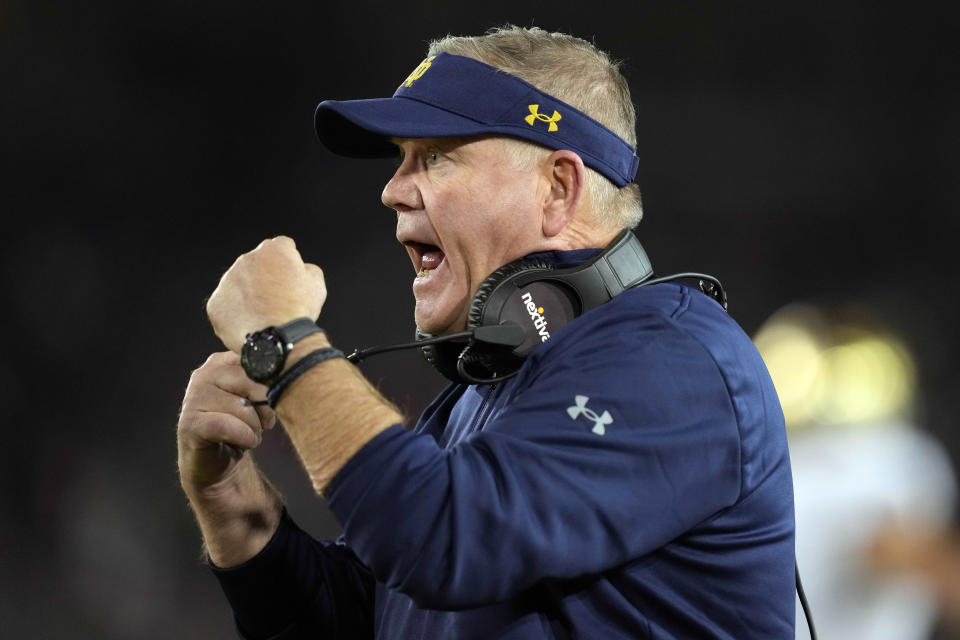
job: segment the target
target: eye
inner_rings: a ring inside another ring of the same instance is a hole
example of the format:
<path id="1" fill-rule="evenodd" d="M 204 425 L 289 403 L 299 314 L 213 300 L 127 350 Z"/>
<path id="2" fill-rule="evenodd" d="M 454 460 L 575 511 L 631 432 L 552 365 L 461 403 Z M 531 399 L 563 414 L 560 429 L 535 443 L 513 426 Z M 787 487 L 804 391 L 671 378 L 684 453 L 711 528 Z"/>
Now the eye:
<path id="1" fill-rule="evenodd" d="M 426 154 L 426 163 L 429 165 L 437 165 L 442 158 L 442 154 L 438 150 L 434 149 L 429 149 Z"/>

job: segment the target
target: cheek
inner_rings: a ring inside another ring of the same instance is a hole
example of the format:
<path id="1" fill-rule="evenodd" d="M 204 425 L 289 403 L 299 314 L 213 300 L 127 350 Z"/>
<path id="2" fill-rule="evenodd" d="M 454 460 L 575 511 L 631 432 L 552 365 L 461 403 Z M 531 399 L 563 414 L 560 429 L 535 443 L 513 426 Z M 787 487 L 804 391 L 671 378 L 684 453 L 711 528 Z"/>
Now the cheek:
<path id="1" fill-rule="evenodd" d="M 539 228 L 534 205 L 535 194 L 529 183 L 519 184 L 514 174 L 480 182 L 459 181 L 436 199 L 434 226 L 444 239 L 451 270 L 473 292 L 480 283 L 496 269 L 530 251 L 535 241 L 533 232 Z"/>

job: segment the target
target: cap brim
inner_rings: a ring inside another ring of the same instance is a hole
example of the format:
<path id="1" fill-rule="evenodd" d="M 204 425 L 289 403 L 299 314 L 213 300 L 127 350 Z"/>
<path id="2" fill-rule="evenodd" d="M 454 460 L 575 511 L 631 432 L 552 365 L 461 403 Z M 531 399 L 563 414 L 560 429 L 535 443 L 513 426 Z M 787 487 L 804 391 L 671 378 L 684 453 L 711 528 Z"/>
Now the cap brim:
<path id="1" fill-rule="evenodd" d="M 477 135 L 489 132 L 490 127 L 477 121 L 413 99 L 401 97 L 384 98 L 344 101 L 327 100 L 318 105 L 315 115 L 315 128 L 320 141 L 332 152 L 343 156 L 361 158 L 389 157 L 397 154 L 397 147 L 390 142 L 389 138 L 428 138 L 454 136 Z"/>

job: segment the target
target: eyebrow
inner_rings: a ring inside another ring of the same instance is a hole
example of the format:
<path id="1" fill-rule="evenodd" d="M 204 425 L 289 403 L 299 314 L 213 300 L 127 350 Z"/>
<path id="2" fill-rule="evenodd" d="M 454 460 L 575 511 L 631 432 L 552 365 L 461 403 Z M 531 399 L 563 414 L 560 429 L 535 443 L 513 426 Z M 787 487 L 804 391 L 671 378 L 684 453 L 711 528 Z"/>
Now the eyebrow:
<path id="1" fill-rule="evenodd" d="M 398 147 L 405 141 L 411 141 L 417 143 L 421 143 L 427 146 L 436 146 L 442 149 L 448 149 L 461 146 L 470 142 L 484 138 L 485 136 L 449 136 L 429 138 L 400 138 L 391 136 L 387 138 L 389 142 Z"/>

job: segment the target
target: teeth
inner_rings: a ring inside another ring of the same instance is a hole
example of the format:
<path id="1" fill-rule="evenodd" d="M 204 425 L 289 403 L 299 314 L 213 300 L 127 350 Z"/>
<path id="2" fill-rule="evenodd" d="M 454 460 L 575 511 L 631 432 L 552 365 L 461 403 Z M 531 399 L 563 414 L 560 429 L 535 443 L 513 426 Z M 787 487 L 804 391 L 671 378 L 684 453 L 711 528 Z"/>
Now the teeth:
<path id="1" fill-rule="evenodd" d="M 433 269 L 422 269 L 417 275 L 418 278 L 422 278 L 426 277 L 431 273 L 432 273 Z"/>

